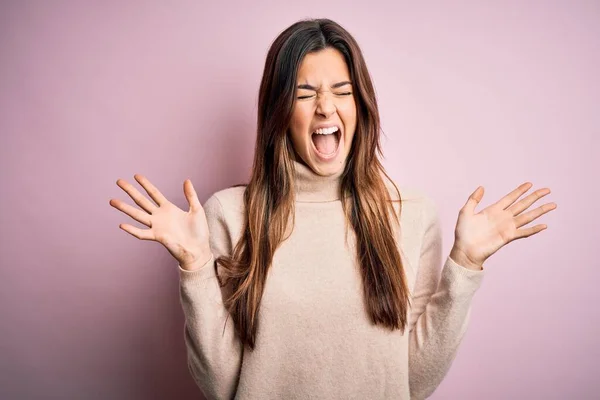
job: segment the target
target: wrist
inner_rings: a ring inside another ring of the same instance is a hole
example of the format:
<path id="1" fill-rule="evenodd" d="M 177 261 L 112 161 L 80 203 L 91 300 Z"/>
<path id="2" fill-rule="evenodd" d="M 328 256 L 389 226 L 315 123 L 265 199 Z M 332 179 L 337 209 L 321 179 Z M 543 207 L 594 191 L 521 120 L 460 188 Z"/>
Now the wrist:
<path id="1" fill-rule="evenodd" d="M 454 246 L 451 251 L 449 257 L 457 264 L 465 268 L 472 270 L 479 271 L 483 270 L 482 263 L 475 262 L 468 257 L 460 248 Z"/>
<path id="2" fill-rule="evenodd" d="M 202 268 L 207 265 L 213 256 L 212 253 L 208 253 L 203 255 L 196 258 L 196 260 L 190 263 L 186 264 L 180 264 L 181 268 L 187 271 L 194 271 Z"/>

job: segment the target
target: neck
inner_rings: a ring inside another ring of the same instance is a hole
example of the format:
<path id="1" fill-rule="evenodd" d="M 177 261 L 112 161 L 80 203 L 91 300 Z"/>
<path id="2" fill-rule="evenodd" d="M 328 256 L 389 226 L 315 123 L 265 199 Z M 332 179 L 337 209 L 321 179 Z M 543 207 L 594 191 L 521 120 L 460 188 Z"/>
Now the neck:
<path id="1" fill-rule="evenodd" d="M 308 165 L 293 159 L 295 170 L 295 181 L 294 183 L 297 202 L 327 202 L 339 200 L 340 198 L 341 176 L 344 169 L 343 167 L 333 175 L 323 176 L 315 173 Z"/>

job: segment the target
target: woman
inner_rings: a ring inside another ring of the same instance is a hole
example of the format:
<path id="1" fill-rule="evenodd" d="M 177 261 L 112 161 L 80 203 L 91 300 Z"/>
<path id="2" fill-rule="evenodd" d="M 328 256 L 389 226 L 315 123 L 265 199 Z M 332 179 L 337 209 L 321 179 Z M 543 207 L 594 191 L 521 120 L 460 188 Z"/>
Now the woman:
<path id="1" fill-rule="evenodd" d="M 373 86 L 359 46 L 349 33 L 330 19 L 298 21 L 279 35 L 268 52 L 260 89 L 256 148 L 251 178 L 247 185 L 228 188 L 213 194 L 202 207 L 189 179 L 184 182 L 184 191 L 191 207 L 187 213 L 174 206 L 141 174 L 134 177 L 155 201 L 154 205 L 124 180 L 116 181 L 146 213 L 113 199 L 110 204 L 151 228 L 144 231 L 123 223 L 120 227 L 137 238 L 162 242 L 179 263 L 181 301 L 185 316 L 185 337 L 190 371 L 206 398 L 231 399 L 351 398 L 388 399 L 426 398 L 435 390 L 448 370 L 467 327 L 471 301 L 482 282 L 484 261 L 505 244 L 540 232 L 546 225 L 517 229 L 556 207 L 553 203 L 525 212 L 535 201 L 551 192 L 544 188 L 518 200 L 532 185 L 527 182 L 479 213 L 473 211 L 483 197 L 483 187 L 473 192 L 458 215 L 454 245 L 442 268 L 440 223 L 434 202 L 419 190 L 406 188 L 400 191 L 381 166 L 379 115 Z"/>

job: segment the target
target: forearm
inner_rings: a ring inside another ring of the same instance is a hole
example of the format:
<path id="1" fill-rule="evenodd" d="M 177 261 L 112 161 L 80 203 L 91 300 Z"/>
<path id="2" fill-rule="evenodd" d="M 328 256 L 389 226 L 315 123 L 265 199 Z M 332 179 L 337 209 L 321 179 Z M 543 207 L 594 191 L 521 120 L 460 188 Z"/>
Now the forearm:
<path id="1" fill-rule="evenodd" d="M 180 297 L 185 319 L 185 342 L 187 351 L 188 365 L 192 376 L 207 398 L 232 398 L 237 384 L 242 354 L 242 346 L 235 333 L 231 317 L 227 319 L 228 313 L 223 304 L 222 294 L 214 268 L 214 258 L 211 253 L 209 260 L 203 265 L 190 271 L 186 270 L 179 266 L 180 276 Z"/>
<path id="2" fill-rule="evenodd" d="M 460 343 L 467 328 L 472 297 L 481 284 L 483 272 L 469 269 L 457 263 L 449 256 L 444 265 L 439 285 L 436 291 L 431 297 L 424 311 L 419 317 L 410 333 L 409 340 L 409 362 L 411 398 L 420 399 L 428 397 L 440 384 L 450 367 L 456 355 Z"/>

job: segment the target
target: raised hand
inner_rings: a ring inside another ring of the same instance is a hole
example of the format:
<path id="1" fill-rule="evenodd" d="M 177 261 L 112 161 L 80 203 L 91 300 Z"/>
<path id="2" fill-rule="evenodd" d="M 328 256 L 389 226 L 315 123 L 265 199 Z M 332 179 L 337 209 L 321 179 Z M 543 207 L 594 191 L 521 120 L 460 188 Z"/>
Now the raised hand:
<path id="1" fill-rule="evenodd" d="M 526 228 L 518 229 L 557 207 L 556 203 L 547 203 L 535 209 L 525 212 L 536 201 L 550 193 L 550 189 L 546 188 L 537 190 L 517 202 L 516 201 L 533 186 L 529 181 L 521 185 L 495 203 L 475 214 L 475 208 L 482 199 L 484 191 L 483 187 L 479 187 L 471 195 L 459 214 L 455 231 L 455 242 L 450 254 L 451 258 L 459 264 L 471 269 L 482 270 L 484 261 L 502 247 L 514 240 L 528 237 L 546 229 L 548 225 L 540 224 Z"/>
<path id="2" fill-rule="evenodd" d="M 210 259 L 211 253 L 209 242 L 209 231 L 205 214 L 190 180 L 184 180 L 184 193 L 190 206 L 189 212 L 185 212 L 167 200 L 157 188 L 144 176 L 137 174 L 133 178 L 141 185 L 156 204 L 147 199 L 133 186 L 122 179 L 117 180 L 116 184 L 127 193 L 142 210 L 131 206 L 117 199 L 110 199 L 109 204 L 141 223 L 149 227 L 149 229 L 140 229 L 128 224 L 119 224 L 120 228 L 141 240 L 152 240 L 163 244 L 183 269 L 191 270 L 203 265 Z"/>

